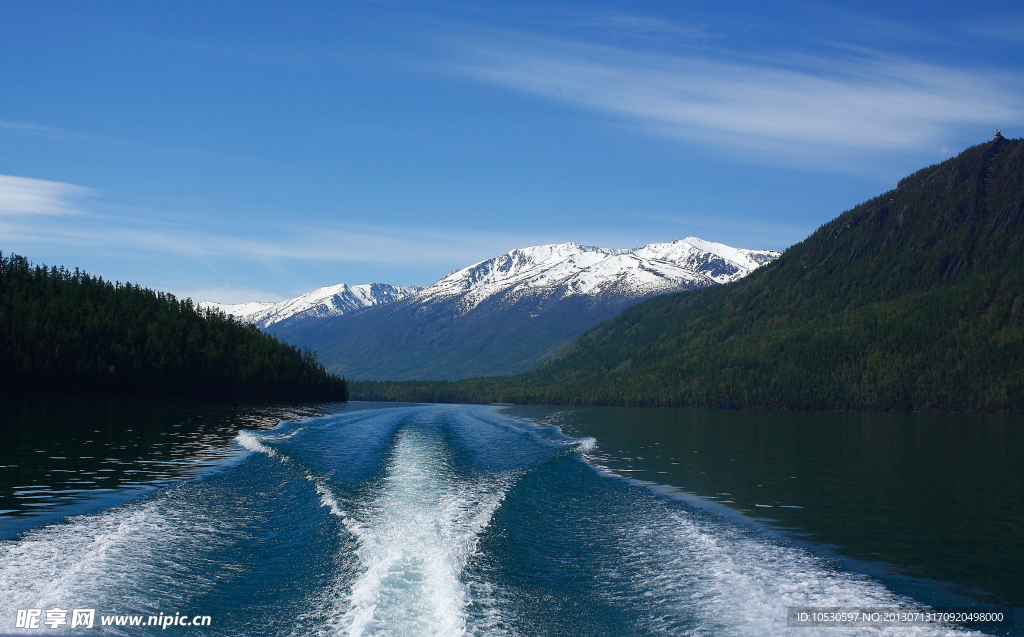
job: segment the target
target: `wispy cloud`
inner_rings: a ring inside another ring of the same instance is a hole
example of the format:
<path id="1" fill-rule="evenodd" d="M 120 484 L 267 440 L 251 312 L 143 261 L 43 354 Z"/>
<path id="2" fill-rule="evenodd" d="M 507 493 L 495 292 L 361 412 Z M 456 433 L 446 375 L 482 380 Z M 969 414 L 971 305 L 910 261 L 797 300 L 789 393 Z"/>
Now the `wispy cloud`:
<path id="1" fill-rule="evenodd" d="M 670 37 L 677 40 L 681 38 L 685 40 L 705 40 L 715 37 L 712 32 L 702 25 L 683 24 L 658 17 L 647 16 L 618 12 L 594 14 L 582 21 L 584 25 L 604 34 L 613 34 L 618 37 L 629 37 L 645 39 Z"/>
<path id="2" fill-rule="evenodd" d="M 0 175 L 0 216 L 63 215 L 72 215 L 80 213 L 77 200 L 96 194 L 93 190 L 79 186 L 58 182 L 14 176 Z"/>
<path id="3" fill-rule="evenodd" d="M 63 132 L 59 129 L 53 127 L 45 126 L 22 122 L 16 122 L 0 121 L 0 130 L 39 134 L 51 134 Z"/>
<path id="4" fill-rule="evenodd" d="M 822 156 L 884 151 L 917 151 L 939 147 L 956 127 L 982 124 L 995 127 L 1024 123 L 1024 76 L 1004 72 L 948 68 L 862 50 L 839 50 L 829 58 L 782 54 L 752 58 L 720 51 L 703 55 L 667 55 L 544 37 L 507 33 L 458 39 L 449 69 L 479 80 L 605 112 L 647 132 L 703 144 L 755 152 L 784 158 L 802 157 L 811 165 Z"/>
<path id="5" fill-rule="evenodd" d="M 64 141 L 94 142 L 109 143 L 123 143 L 123 140 L 102 136 L 90 135 L 73 132 L 61 128 L 24 122 L 13 122 L 0 120 L 0 132 L 24 136 Z"/>
<path id="6" fill-rule="evenodd" d="M 247 224 L 246 233 L 226 231 L 222 232 L 138 219 L 91 216 L 74 224 L 0 219 L 0 233 L 9 241 L 125 250 L 166 252 L 190 258 L 229 257 L 259 262 L 270 266 L 279 261 L 318 261 L 344 263 L 373 263 L 430 267 L 444 267 L 451 264 L 465 265 L 466 258 L 479 260 L 518 246 L 525 239 L 502 233 L 475 232 L 455 229 L 434 231 L 399 228 L 352 226 L 346 229 L 304 227 L 276 228 L 268 224 Z"/>
<path id="7" fill-rule="evenodd" d="M 419 266 L 429 268 L 458 267 L 528 243 L 536 238 L 506 233 L 437 228 L 388 227 L 363 224 L 337 224 L 298 220 L 287 223 L 255 222 L 236 227 L 217 226 L 197 220 L 165 215 L 118 215 L 82 209 L 77 202 L 79 198 L 98 194 L 91 189 L 71 184 L 19 177 L 0 175 L 0 236 L 8 243 L 85 247 L 132 252 L 163 252 L 190 258 L 226 257 L 257 262 L 270 266 L 286 261 L 311 261 Z"/>

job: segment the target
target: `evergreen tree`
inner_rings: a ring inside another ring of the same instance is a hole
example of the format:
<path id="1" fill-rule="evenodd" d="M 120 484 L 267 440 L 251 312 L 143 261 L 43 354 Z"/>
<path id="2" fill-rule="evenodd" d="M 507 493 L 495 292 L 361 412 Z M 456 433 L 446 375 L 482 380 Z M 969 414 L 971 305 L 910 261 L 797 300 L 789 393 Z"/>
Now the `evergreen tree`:
<path id="1" fill-rule="evenodd" d="M 347 382 L 326 372 L 311 351 L 302 352 L 216 310 L 198 310 L 190 299 L 178 300 L 173 295 L 145 289 L 137 285 L 108 282 L 76 269 L 72 272 L 62 267 L 32 266 L 25 257 L 0 255 L 0 393 L 14 394 L 126 395 L 235 398 L 263 400 L 347 400 Z"/>

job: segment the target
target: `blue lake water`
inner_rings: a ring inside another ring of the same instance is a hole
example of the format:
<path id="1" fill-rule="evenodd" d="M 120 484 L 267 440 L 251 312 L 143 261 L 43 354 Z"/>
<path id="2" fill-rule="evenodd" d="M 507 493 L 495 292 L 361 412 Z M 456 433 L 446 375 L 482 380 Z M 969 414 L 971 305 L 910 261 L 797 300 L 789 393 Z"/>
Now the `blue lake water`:
<path id="1" fill-rule="evenodd" d="M 1017 603 L 1021 549 L 1019 467 L 1020 421 L 974 419 L 969 442 L 998 436 L 980 467 L 950 461 L 965 445 L 923 449 L 916 465 L 892 436 L 914 437 L 920 423 L 882 415 L 867 424 L 822 414 L 359 404 L 286 407 L 128 403 L 57 406 L 19 403 L 18 415 L 4 421 L 8 440 L 0 472 L 0 634 L 367 635 L 890 635 L 971 634 L 956 627 L 874 628 L 789 628 L 787 607 L 920 607 L 925 604 Z M 16 610 L 91 608 L 106 616 L 209 615 L 210 626 L 18 628 Z M 934 528 L 964 514 L 974 516 L 962 528 Z M 940 438 L 962 423 L 931 420 Z M 911 480 L 914 471 L 924 472 L 925 486 Z M 992 491 L 971 495 L 984 482 Z M 28 432 L 25 419 L 41 423 Z"/>

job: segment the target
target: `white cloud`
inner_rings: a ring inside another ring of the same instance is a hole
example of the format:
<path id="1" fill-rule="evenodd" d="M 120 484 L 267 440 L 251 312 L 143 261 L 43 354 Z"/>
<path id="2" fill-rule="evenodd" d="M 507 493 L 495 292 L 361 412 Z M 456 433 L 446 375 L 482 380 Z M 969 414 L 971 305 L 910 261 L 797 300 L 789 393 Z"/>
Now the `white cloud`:
<path id="1" fill-rule="evenodd" d="M 51 127 L 22 122 L 10 122 L 0 120 L 0 129 L 4 130 L 29 133 L 32 134 L 46 134 L 63 133 L 58 129 Z"/>
<path id="2" fill-rule="evenodd" d="M 124 144 L 123 140 L 101 136 L 82 134 L 55 127 L 24 122 L 12 122 L 0 120 L 0 132 L 17 135 L 64 141 L 76 141 L 110 143 Z"/>
<path id="3" fill-rule="evenodd" d="M 298 220 L 285 224 L 253 222 L 241 227 L 220 227 L 199 221 L 171 220 L 142 215 L 114 215 L 85 212 L 75 206 L 74 199 L 97 194 L 93 190 L 72 184 L 0 175 L 0 235 L 8 246 L 21 244 L 82 247 L 140 253 L 161 252 L 194 259 L 224 257 L 257 262 L 271 266 L 286 261 L 309 261 L 398 265 L 453 269 L 535 241 L 537 237 L 505 233 L 438 228 L 434 229 L 347 224 L 327 224 Z"/>
<path id="4" fill-rule="evenodd" d="M 999 72 L 947 68 L 864 51 L 847 50 L 834 57 L 787 56 L 740 58 L 721 51 L 706 56 L 657 54 L 548 38 L 508 35 L 459 40 L 451 69 L 473 78 L 608 113 L 653 134 L 780 157 L 803 156 L 810 165 L 823 155 L 836 156 L 893 151 L 919 151 L 936 147 L 957 127 L 984 124 L 986 128 L 1024 123 L 1024 77 Z"/>
<path id="5" fill-rule="evenodd" d="M 74 200 L 96 194 L 92 189 L 65 183 L 14 176 L 0 175 L 0 216 L 57 215 L 72 215 L 80 212 Z"/>

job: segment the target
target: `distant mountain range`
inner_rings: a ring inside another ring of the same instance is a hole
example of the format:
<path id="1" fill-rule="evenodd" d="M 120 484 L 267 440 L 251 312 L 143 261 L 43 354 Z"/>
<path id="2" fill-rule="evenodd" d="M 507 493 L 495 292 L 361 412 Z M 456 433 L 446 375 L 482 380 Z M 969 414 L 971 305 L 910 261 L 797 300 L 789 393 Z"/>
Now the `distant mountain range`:
<path id="1" fill-rule="evenodd" d="M 530 370 L 592 326 L 646 297 L 733 282 L 780 255 L 776 251 L 741 249 L 692 237 L 668 243 L 655 243 L 632 249 L 597 248 L 569 242 L 518 249 L 455 271 L 427 288 L 401 287 L 382 284 L 328 286 L 280 303 L 217 304 L 204 301 L 202 307 L 215 307 L 258 326 L 291 344 L 315 349 L 328 370 L 357 379 L 454 379 L 477 375 L 512 374 Z"/>
<path id="2" fill-rule="evenodd" d="M 1024 140 L 998 137 L 902 179 L 896 188 L 845 212 L 756 272 L 730 285 L 662 296 L 637 304 L 591 330 L 533 372 L 517 377 L 469 379 L 457 382 L 357 383 L 352 390 L 357 399 L 474 402 L 857 410 L 1024 412 Z"/>
<path id="3" fill-rule="evenodd" d="M 544 245 L 518 249 L 454 272 L 416 294 L 416 302 L 424 303 L 455 299 L 461 313 L 467 313 L 490 299 L 500 298 L 507 304 L 517 303 L 522 297 L 540 294 L 546 297 L 564 298 L 573 296 L 638 298 L 684 289 L 692 289 L 733 281 L 777 257 L 776 251 L 738 249 L 692 237 L 669 243 L 654 243 L 632 249 L 599 248 L 570 243 Z"/>
<path id="4" fill-rule="evenodd" d="M 320 318 L 328 316 L 336 316 L 401 299 L 422 289 L 418 287 L 406 287 L 377 283 L 357 285 L 342 284 L 318 288 L 302 295 L 279 302 L 253 302 L 238 304 L 227 304 L 205 301 L 198 304 L 201 309 L 212 308 L 217 309 L 258 327 L 264 329 L 274 324 L 293 317 L 306 318 Z"/>

